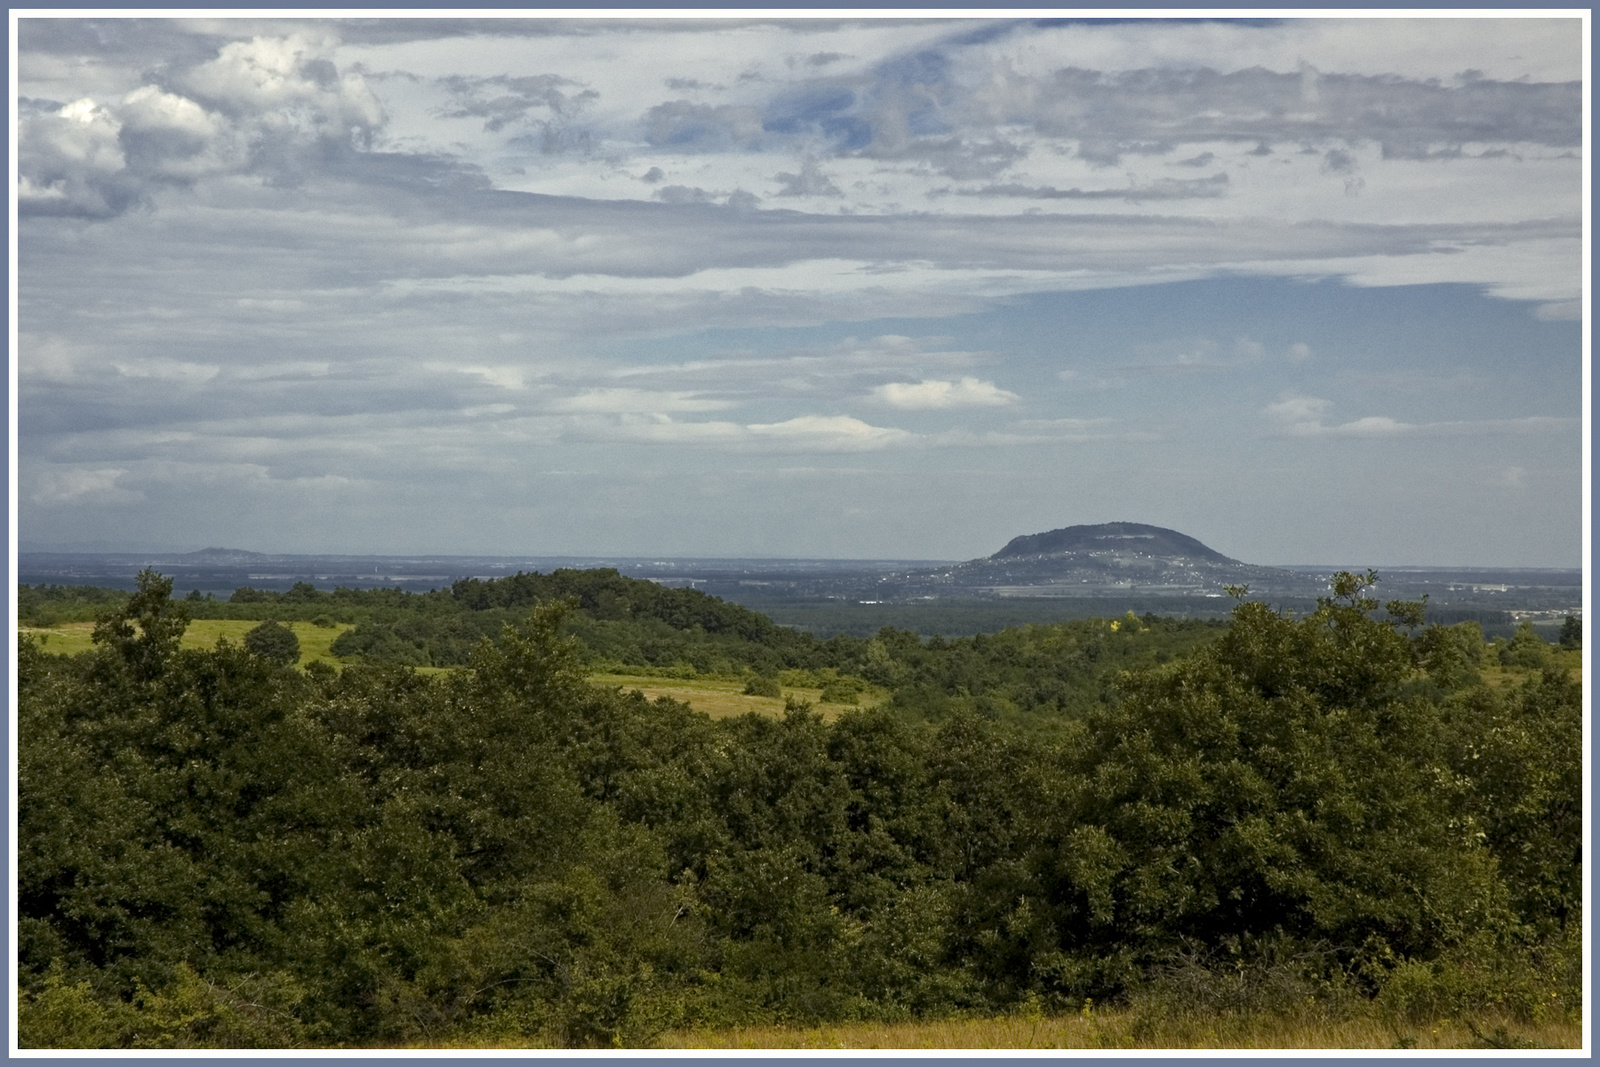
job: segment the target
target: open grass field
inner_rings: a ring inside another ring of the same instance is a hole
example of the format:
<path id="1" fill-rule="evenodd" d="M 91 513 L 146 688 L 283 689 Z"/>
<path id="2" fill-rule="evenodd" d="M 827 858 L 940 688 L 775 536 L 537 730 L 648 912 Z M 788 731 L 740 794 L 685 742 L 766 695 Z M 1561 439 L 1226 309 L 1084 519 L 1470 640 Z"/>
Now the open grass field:
<path id="1" fill-rule="evenodd" d="M 1023 1016 L 897 1024 L 848 1024 L 807 1028 L 764 1027 L 722 1031 L 679 1031 L 663 1036 L 659 1048 L 799 1049 L 1345 1049 L 1580 1048 L 1582 1040 L 1581 1023 L 1516 1024 L 1497 1020 L 1441 1020 L 1426 1024 L 1397 1021 L 1374 1012 L 1341 1019 L 1289 1019 L 1273 1015 L 1190 1015 L 1163 1017 L 1137 1011 L 1111 1010 L 1065 1016 L 1030 1018 Z"/>
<path id="2" fill-rule="evenodd" d="M 652 700 L 663 695 L 680 701 L 713 718 L 728 718 L 751 712 L 777 717 L 784 713 L 785 699 L 743 694 L 744 679 L 705 677 L 688 679 L 642 674 L 622 674 L 606 673 L 590 676 L 596 685 L 621 687 L 625 692 L 637 690 Z M 871 706 L 887 698 L 882 692 L 868 692 L 861 694 L 858 705 L 820 703 L 821 688 L 782 686 L 783 695 L 812 703 L 825 721 L 832 721 L 849 708 Z"/>
<path id="3" fill-rule="evenodd" d="M 48 628 L 21 627 L 20 632 L 35 636 L 43 651 L 54 654 L 72 655 L 88 651 L 94 648 L 91 637 L 95 625 L 91 622 L 63 624 Z M 245 634 L 260 623 L 252 620 L 192 620 L 181 641 L 181 648 L 212 649 L 221 638 L 240 644 Z M 329 648 L 338 635 L 352 626 L 339 623 L 331 627 L 320 627 L 308 622 L 286 622 L 300 643 L 301 657 L 297 664 L 302 667 L 315 659 L 339 666 L 342 661 L 332 655 Z"/>
<path id="4" fill-rule="evenodd" d="M 716 719 L 754 712 L 779 718 L 784 712 L 784 699 L 744 695 L 744 679 L 705 677 L 688 679 L 644 673 L 634 674 L 599 673 L 590 677 L 596 685 L 621 687 L 625 691 L 639 690 L 652 700 L 663 695 L 679 700 Z M 33 635 L 46 653 L 72 655 L 92 650 L 93 623 L 65 623 L 49 628 L 20 627 L 20 632 Z M 348 623 L 322 628 L 307 622 L 287 623 L 301 644 L 300 668 L 315 660 L 341 667 L 349 662 L 332 655 L 329 648 L 338 635 L 351 627 Z M 181 647 L 195 649 L 210 649 L 222 638 L 238 644 L 258 620 L 193 620 L 185 632 Z M 783 695 L 812 703 L 825 720 L 832 721 L 851 706 L 820 702 L 821 689 L 784 686 Z M 861 693 L 859 706 L 870 706 L 887 698 L 882 691 Z M 440 674 L 453 668 L 415 668 L 421 673 Z"/>
<path id="5" fill-rule="evenodd" d="M 1110 1009 L 1059 1016 L 1018 1016 L 897 1023 L 858 1023 L 801 1027 L 767 1026 L 712 1030 L 690 1029 L 665 1033 L 649 1047 L 664 1049 L 885 1050 L 956 1049 L 1027 1050 L 1067 1049 L 1170 1050 L 1197 1049 L 1456 1049 L 1577 1049 L 1582 1047 L 1582 1026 L 1578 1021 L 1523 1023 L 1496 1018 L 1440 1020 L 1423 1023 L 1395 1018 L 1375 1009 L 1338 1016 L 1294 1018 L 1271 1014 L 1183 1013 L 1172 1017 L 1136 1009 Z M 516 1044 L 460 1042 L 425 1047 L 474 1048 L 516 1048 Z"/>

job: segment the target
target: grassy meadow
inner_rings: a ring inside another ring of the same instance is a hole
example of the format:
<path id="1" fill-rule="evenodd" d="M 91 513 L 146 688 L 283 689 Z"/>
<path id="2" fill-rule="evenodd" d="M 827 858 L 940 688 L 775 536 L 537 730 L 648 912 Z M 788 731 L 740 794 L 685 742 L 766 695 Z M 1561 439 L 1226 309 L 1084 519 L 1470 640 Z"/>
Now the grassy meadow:
<path id="1" fill-rule="evenodd" d="M 776 1026 L 714 1031 L 688 1030 L 665 1034 L 656 1047 L 687 1049 L 1112 1049 L 1141 1050 L 1172 1049 L 1554 1049 L 1582 1047 L 1582 1026 L 1576 1020 L 1532 1024 L 1498 1020 L 1443 1019 L 1422 1023 L 1393 1019 L 1375 1011 L 1339 1016 L 1287 1017 L 1275 1014 L 1196 1014 L 1160 1015 L 1135 1009 L 1113 1009 L 1053 1017 L 1020 1015 L 928 1022 L 838 1024 L 795 1028 Z"/>
<path id="2" fill-rule="evenodd" d="M 639 690 L 650 699 L 666 696 L 687 704 L 713 718 L 727 718 L 751 712 L 778 717 L 784 713 L 785 699 L 744 694 L 744 679 L 713 676 L 687 678 L 644 672 L 597 673 L 589 679 L 597 685 L 621 687 L 625 691 Z M 302 668 L 316 660 L 341 668 L 354 661 L 334 657 L 329 648 L 339 635 L 353 627 L 348 623 L 320 627 L 307 621 L 285 622 L 300 642 L 301 657 L 297 665 Z M 20 632 L 33 636 L 44 652 L 61 655 L 74 655 L 92 650 L 93 622 L 71 622 L 49 627 L 21 627 Z M 237 644 L 261 620 L 231 620 L 197 619 L 190 622 L 180 645 L 186 649 L 212 649 L 220 639 Z M 812 703 L 825 720 L 832 721 L 850 707 L 870 707 L 888 698 L 882 690 L 862 692 L 857 705 L 822 703 L 820 687 L 782 686 L 783 697 Z M 425 674 L 445 673 L 449 668 L 415 668 Z"/>
<path id="3" fill-rule="evenodd" d="M 776 698 L 746 694 L 744 679 L 709 676 L 682 678 L 640 673 L 599 673 L 589 678 L 596 685 L 620 687 L 624 692 L 639 691 L 652 700 L 664 696 L 683 702 L 714 719 L 731 717 L 751 712 L 777 717 L 783 715 L 786 698 L 812 703 L 825 721 L 832 721 L 849 708 L 874 706 L 888 698 L 882 690 L 863 692 L 857 704 L 849 705 L 821 702 L 822 688 L 782 685 L 783 698 Z"/>
<path id="4" fill-rule="evenodd" d="M 32 635 L 39 643 L 41 650 L 51 654 L 72 655 L 88 651 L 94 647 L 91 638 L 95 623 L 89 622 L 71 622 L 49 627 L 20 627 L 20 633 Z M 233 620 L 197 619 L 189 622 L 179 646 L 185 649 L 207 650 L 214 648 L 219 640 L 226 640 L 236 644 L 242 643 L 245 634 L 259 624 L 260 620 Z M 320 626 L 304 621 L 282 623 L 290 628 L 299 642 L 301 655 L 298 665 L 302 667 L 313 661 L 321 661 L 337 666 L 343 665 L 344 661 L 332 655 L 330 646 L 342 632 L 351 628 L 349 624 Z"/>

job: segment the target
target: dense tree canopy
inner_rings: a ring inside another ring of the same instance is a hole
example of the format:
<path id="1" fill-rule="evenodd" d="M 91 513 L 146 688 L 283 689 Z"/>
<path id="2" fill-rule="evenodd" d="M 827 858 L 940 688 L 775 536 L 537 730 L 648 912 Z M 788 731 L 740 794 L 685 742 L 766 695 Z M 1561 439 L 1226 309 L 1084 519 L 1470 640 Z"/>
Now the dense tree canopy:
<path id="1" fill-rule="evenodd" d="M 898 631 L 825 643 L 675 594 L 641 602 L 606 574 L 555 583 L 458 584 L 451 598 L 505 598 L 522 620 L 475 644 L 465 668 L 430 676 L 385 663 L 296 670 L 249 647 L 180 650 L 185 607 L 157 575 L 99 620 L 93 653 L 51 657 L 24 636 L 19 647 L 19 933 L 22 1044 L 189 1045 L 375 1044 L 475 1034 L 565 1045 L 632 1044 L 680 1023 L 907 1017 L 1039 1002 L 1065 1008 L 1132 990 L 1187 946 L 1299 945 L 1376 990 L 1407 966 L 1437 966 L 1468 946 L 1539 946 L 1581 921 L 1581 689 L 1551 663 L 1498 690 L 1478 679 L 1494 657 L 1473 627 L 1420 626 L 1420 606 L 1392 604 L 1383 620 L 1357 575 L 1302 619 L 1244 601 L 1226 631 L 1200 628 L 1184 654 L 1149 637 L 1190 632 L 1157 618 L 1027 629 L 949 643 Z M 595 617 L 567 597 L 618 619 L 686 612 L 692 628 L 772 654 L 822 657 L 895 693 L 892 702 L 825 720 L 798 703 L 780 718 L 710 719 L 681 704 L 589 684 Z"/>

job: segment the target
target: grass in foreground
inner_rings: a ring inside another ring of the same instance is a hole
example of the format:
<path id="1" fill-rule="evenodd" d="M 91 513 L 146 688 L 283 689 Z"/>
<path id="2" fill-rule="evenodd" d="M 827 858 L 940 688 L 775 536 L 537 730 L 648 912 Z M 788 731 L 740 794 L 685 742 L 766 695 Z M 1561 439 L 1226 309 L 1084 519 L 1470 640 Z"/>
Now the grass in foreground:
<path id="1" fill-rule="evenodd" d="M 1449 1020 L 1420 1024 L 1365 1013 L 1343 1018 L 1292 1019 L 1274 1015 L 1186 1015 L 1160 1018 L 1137 1010 L 1111 1010 L 1052 1017 L 1007 1016 L 998 1018 L 890 1024 L 843 1024 L 803 1028 L 769 1027 L 709 1031 L 689 1030 L 664 1034 L 656 1047 L 692 1049 L 1178 1049 L 1201 1048 L 1303 1049 L 1372 1048 L 1459 1049 L 1480 1048 L 1545 1049 L 1581 1047 L 1582 1030 L 1579 1022 L 1516 1023 L 1496 1018 Z"/>
<path id="2" fill-rule="evenodd" d="M 666 1033 L 647 1047 L 661 1049 L 864 1049 L 901 1050 L 922 1049 L 1061 1050 L 1300 1049 L 1530 1050 L 1581 1049 L 1582 1025 L 1574 1020 L 1527 1023 L 1494 1016 L 1414 1022 L 1374 1010 L 1345 1016 L 1203 1013 L 1161 1016 L 1134 1008 L 1087 1011 L 1065 1016 L 1014 1015 L 988 1018 L 896 1023 L 853 1023 L 810 1026 L 761 1026 L 732 1029 L 686 1029 Z M 464 1040 L 406 1047 L 464 1049 L 543 1047 L 536 1045 Z"/>

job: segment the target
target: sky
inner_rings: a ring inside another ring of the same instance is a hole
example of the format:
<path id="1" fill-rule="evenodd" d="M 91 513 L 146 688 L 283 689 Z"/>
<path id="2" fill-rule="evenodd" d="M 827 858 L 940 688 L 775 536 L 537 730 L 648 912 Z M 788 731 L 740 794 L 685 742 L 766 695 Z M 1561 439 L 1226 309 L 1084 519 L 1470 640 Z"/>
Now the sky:
<path id="1" fill-rule="evenodd" d="M 1581 567 L 1583 527 L 1583 23 L 1579 18 L 1059 19 L 651 18 L 612 19 L 23 18 L 16 23 L 15 514 L 22 544 L 306 553 L 963 559 L 991 554 L 1014 536 L 1088 522 L 1167 525 L 1252 564 Z"/>

